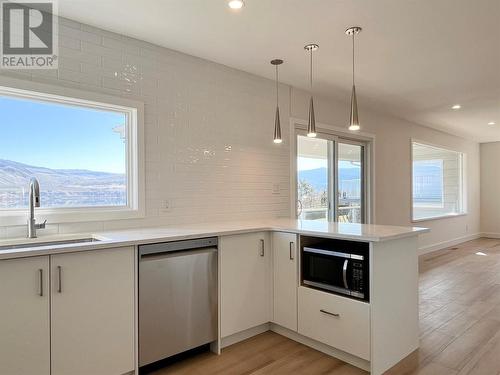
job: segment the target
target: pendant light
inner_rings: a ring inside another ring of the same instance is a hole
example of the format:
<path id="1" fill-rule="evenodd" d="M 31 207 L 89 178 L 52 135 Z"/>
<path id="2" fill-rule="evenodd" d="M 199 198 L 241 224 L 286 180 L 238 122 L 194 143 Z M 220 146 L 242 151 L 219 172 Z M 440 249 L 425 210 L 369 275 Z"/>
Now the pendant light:
<path id="1" fill-rule="evenodd" d="M 311 95 L 310 99 L 309 112 L 307 135 L 309 137 L 316 137 L 317 133 L 316 132 L 315 116 L 312 90 L 313 88 L 313 52 L 319 49 L 319 45 L 315 44 L 308 44 L 303 48 L 310 53 L 310 89 Z"/>
<path id="2" fill-rule="evenodd" d="M 362 31 L 361 27 L 354 26 L 346 29 L 345 33 L 350 36 L 352 36 L 352 85 L 351 106 L 350 115 L 349 130 L 356 131 L 360 130 L 360 126 L 359 122 L 358 113 L 357 99 L 355 85 L 355 35 Z"/>
<path id="3" fill-rule="evenodd" d="M 283 60 L 279 59 L 273 59 L 270 63 L 275 66 L 276 82 L 276 108 L 275 119 L 274 134 L 274 138 L 273 142 L 277 144 L 282 143 L 281 130 L 280 122 L 279 101 L 279 83 L 278 66 L 282 64 L 283 64 Z"/>

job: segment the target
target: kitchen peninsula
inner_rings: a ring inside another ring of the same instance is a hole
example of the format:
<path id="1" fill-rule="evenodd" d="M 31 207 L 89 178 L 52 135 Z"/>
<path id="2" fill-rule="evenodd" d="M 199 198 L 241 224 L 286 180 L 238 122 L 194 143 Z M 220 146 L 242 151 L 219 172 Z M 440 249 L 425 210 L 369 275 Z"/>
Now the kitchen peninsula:
<path id="1" fill-rule="evenodd" d="M 108 374 L 138 373 L 139 362 L 138 285 L 139 246 L 214 237 L 217 245 L 217 335 L 211 346 L 214 352 L 223 354 L 223 348 L 267 330 L 273 331 L 376 374 L 381 374 L 418 348 L 418 279 L 417 238 L 428 229 L 419 228 L 280 219 L 248 222 L 230 222 L 136 229 L 88 234 L 0 241 L 0 296 L 4 302 L 0 308 L 3 319 L 0 325 L 0 373 L 27 373 L 36 368 L 39 374 L 61 375 L 73 372 L 77 364 L 81 373 Z M 332 269 L 336 261 L 340 265 L 339 273 L 343 273 L 336 286 L 336 276 L 331 277 L 321 269 Z M 79 361 L 82 352 L 86 353 L 87 361 Z"/>

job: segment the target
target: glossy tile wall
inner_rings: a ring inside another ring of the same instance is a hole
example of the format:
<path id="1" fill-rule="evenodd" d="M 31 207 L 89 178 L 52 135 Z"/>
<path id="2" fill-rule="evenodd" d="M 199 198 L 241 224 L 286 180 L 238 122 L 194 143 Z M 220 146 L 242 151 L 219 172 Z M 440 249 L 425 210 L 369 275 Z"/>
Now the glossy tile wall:
<path id="1" fill-rule="evenodd" d="M 60 57 L 58 70 L 2 71 L 0 75 L 135 99 L 145 103 L 146 217 L 142 219 L 66 224 L 50 223 L 40 235 L 193 222 L 220 220 L 282 217 L 289 215 L 289 157 L 288 138 L 289 88 L 283 85 L 280 89 L 284 144 L 275 145 L 272 140 L 274 120 L 275 89 L 272 81 L 204 60 L 61 18 L 59 31 Z M 0 228 L 0 237 L 24 236 L 25 226 Z"/>

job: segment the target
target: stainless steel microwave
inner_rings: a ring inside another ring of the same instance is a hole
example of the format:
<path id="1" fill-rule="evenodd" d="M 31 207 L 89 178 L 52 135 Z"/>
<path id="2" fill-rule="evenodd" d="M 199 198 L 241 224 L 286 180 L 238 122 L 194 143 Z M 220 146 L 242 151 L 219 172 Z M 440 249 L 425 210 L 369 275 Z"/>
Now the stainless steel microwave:
<path id="1" fill-rule="evenodd" d="M 311 287 L 334 293 L 340 294 L 367 301 L 369 300 L 368 265 L 368 251 L 364 254 L 345 251 L 334 250 L 325 246 L 307 246 L 302 249 L 301 275 L 302 285 Z"/>

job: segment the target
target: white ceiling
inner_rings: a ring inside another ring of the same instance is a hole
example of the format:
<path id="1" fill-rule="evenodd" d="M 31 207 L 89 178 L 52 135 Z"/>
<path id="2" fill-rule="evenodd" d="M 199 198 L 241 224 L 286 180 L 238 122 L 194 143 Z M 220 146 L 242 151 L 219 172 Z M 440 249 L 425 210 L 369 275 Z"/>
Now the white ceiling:
<path id="1" fill-rule="evenodd" d="M 245 0 L 245 6 L 240 12 L 228 9 L 226 0 L 59 0 L 59 12 L 63 16 L 98 27 L 137 38 L 273 79 L 274 72 L 268 61 L 275 57 L 284 58 L 286 65 L 282 65 L 281 78 L 287 83 L 304 88 L 308 87 L 307 68 L 308 58 L 302 46 L 313 41 L 321 46 L 315 57 L 315 92 L 348 101 L 351 82 L 351 41 L 343 32 L 348 26 L 357 25 L 364 27 L 357 40 L 357 89 L 361 114 L 364 106 L 387 112 L 405 119 L 440 129 L 482 142 L 500 141 L 500 0 Z M 449 108 L 459 102 L 463 108 L 455 112 Z M 486 125 L 490 121 L 496 121 L 496 126 Z"/>

